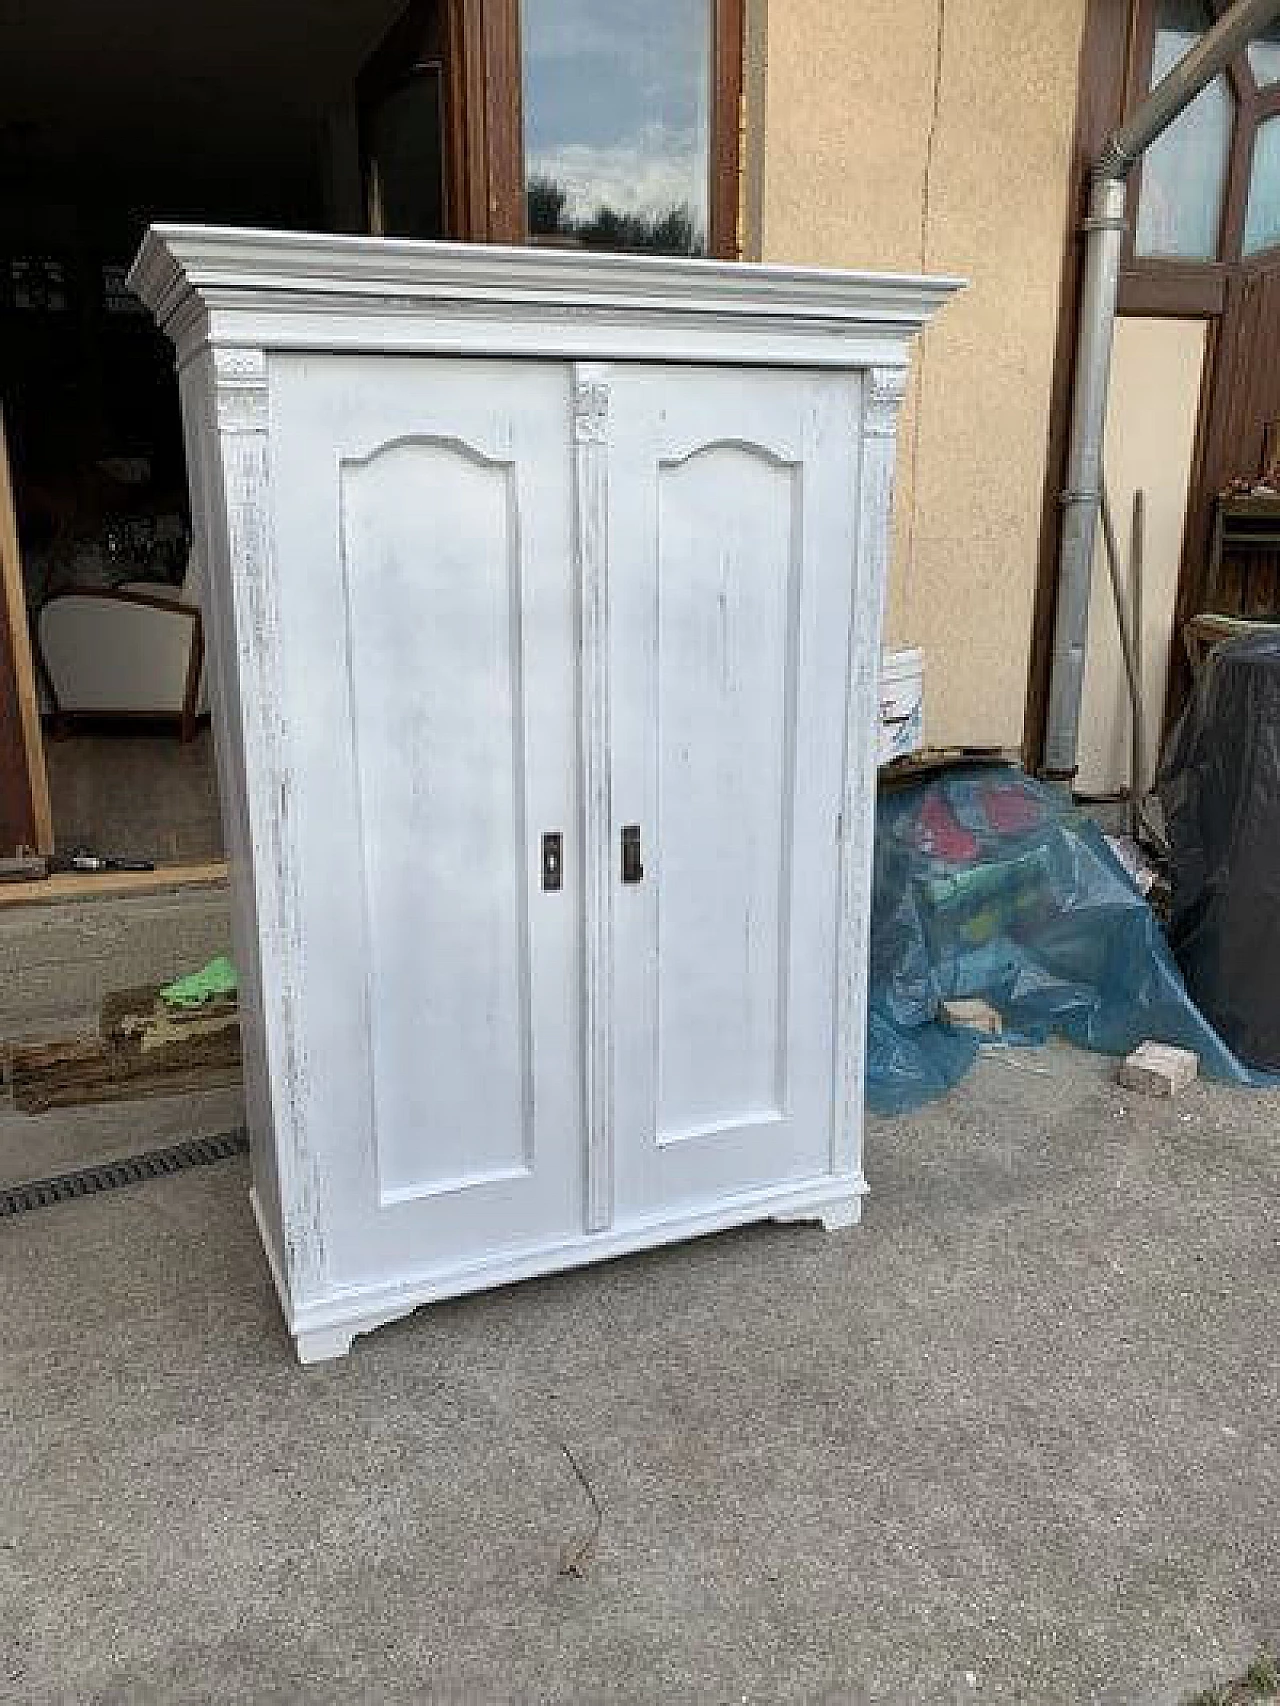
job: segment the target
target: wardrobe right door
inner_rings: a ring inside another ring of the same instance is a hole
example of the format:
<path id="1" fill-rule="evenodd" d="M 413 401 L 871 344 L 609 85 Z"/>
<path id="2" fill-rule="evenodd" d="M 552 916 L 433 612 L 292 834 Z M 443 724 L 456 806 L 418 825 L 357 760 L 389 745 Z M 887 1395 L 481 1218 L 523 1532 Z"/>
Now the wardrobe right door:
<path id="1" fill-rule="evenodd" d="M 722 1206 L 831 1173 L 835 1070 L 840 827 L 858 482 L 860 380 L 855 373 L 619 366 L 609 374 L 608 610 L 613 874 L 612 1001 L 614 1214 L 619 1224 Z"/>

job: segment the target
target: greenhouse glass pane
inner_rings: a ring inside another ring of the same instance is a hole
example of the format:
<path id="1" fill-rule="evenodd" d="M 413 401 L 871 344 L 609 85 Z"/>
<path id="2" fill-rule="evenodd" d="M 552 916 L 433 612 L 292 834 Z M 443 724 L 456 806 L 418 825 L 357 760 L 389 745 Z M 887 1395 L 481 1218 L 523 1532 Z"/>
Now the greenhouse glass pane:
<path id="1" fill-rule="evenodd" d="M 1243 249 L 1247 256 L 1280 243 L 1280 117 L 1273 117 L 1259 126 L 1255 136 Z"/>
<path id="2" fill-rule="evenodd" d="M 1148 150 L 1144 158 L 1136 237 L 1138 255 L 1210 261 L 1217 257 L 1234 116 L 1234 100 L 1225 74 L 1212 82 Z M 1195 0 L 1162 0 L 1158 9 L 1151 82 L 1153 87 L 1196 43 L 1209 24 L 1204 7 Z"/>

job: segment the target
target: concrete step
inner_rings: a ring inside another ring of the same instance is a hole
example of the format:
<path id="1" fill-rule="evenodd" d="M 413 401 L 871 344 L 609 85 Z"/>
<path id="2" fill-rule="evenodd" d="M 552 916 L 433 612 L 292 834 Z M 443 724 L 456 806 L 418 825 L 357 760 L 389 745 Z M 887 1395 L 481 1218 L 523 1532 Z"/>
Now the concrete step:
<path id="1" fill-rule="evenodd" d="M 101 999 L 111 991 L 170 979 L 204 965 L 213 955 L 231 952 L 229 893 L 224 883 L 158 893 L 58 901 L 0 908 L 0 1042 L 96 1029 Z"/>

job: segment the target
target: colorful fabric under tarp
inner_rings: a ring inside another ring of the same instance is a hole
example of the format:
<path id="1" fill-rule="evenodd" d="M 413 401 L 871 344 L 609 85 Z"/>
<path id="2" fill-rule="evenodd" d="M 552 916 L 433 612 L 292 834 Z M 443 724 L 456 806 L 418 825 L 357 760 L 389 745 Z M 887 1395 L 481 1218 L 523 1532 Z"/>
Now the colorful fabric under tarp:
<path id="1" fill-rule="evenodd" d="M 882 792 L 878 805 L 873 887 L 866 1100 L 873 1113 L 905 1112 L 945 1092 L 969 1070 L 982 1038 L 937 1021 L 940 1001 L 980 996 L 1001 1013 L 1005 1042 L 1039 1043 L 1055 1032 L 1084 1048 L 1122 1056 L 1147 1037 L 1193 1049 L 1206 1076 L 1242 1084 L 1263 1081 L 1239 1062 L 1192 1004 L 1155 916 L 1094 823 L 1048 788 L 1012 769 L 996 767 L 951 772 L 922 784 Z"/>

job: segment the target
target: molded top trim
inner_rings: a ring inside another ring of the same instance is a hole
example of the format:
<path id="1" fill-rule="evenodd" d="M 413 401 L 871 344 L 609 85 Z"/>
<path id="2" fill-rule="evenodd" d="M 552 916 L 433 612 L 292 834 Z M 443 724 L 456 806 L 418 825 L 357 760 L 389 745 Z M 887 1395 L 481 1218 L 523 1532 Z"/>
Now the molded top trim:
<path id="1" fill-rule="evenodd" d="M 433 321 L 457 311 L 474 320 L 546 322 L 548 348 L 556 348 L 555 323 L 607 327 L 617 334 L 640 320 L 653 331 L 662 325 L 735 327 L 739 332 L 796 329 L 822 334 L 870 331 L 902 338 L 920 329 L 964 281 L 956 278 L 855 272 L 640 255 L 440 243 L 187 225 L 159 225 L 149 228 L 129 276 L 130 286 L 179 344 L 212 341 L 207 317 L 247 311 L 255 323 L 250 343 L 272 344 L 271 324 L 319 313 Z M 229 330 L 221 317 L 217 342 Z"/>

